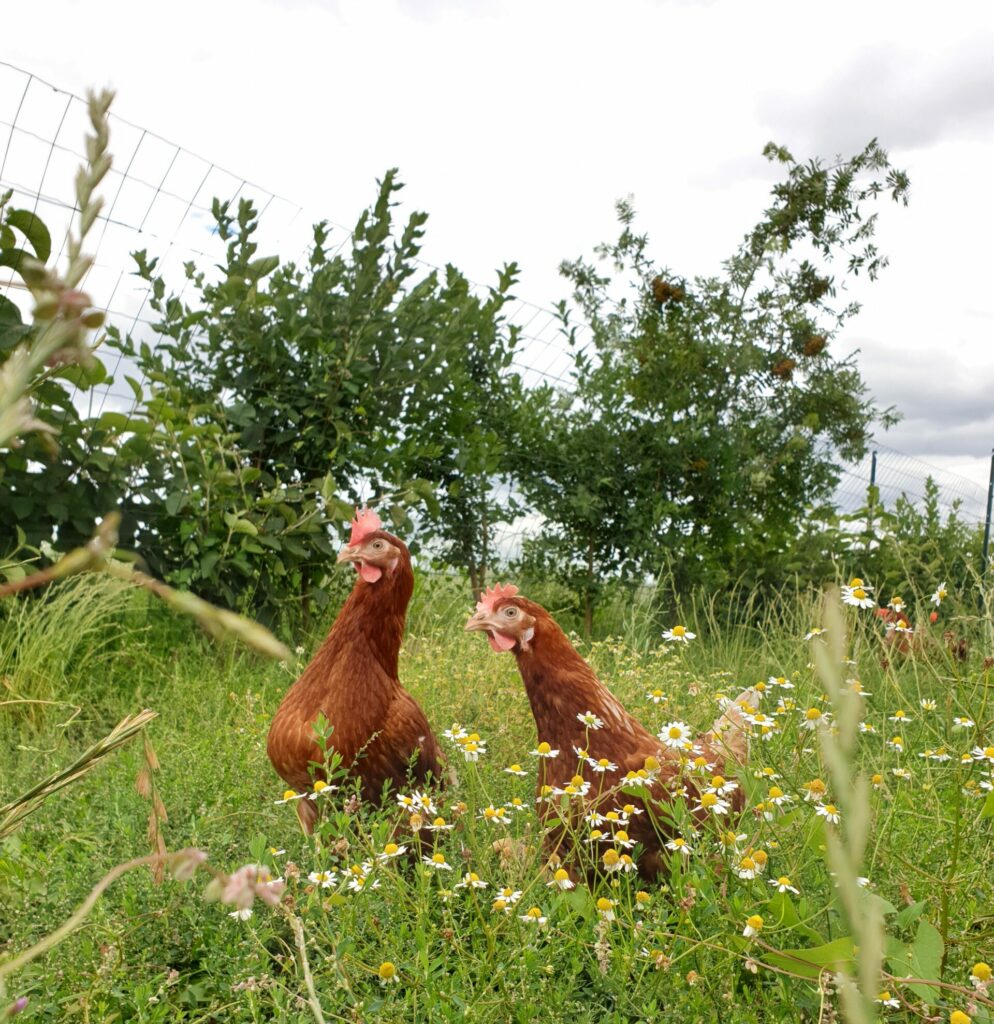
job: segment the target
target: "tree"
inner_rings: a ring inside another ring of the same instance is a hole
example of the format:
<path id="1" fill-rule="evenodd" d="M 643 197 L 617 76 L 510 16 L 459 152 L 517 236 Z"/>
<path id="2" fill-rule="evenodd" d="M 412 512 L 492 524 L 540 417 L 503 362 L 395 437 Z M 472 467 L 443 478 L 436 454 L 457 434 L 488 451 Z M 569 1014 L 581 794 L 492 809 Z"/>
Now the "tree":
<path id="1" fill-rule="evenodd" d="M 867 215 L 866 206 L 883 193 L 906 204 L 908 181 L 874 140 L 859 154 L 828 167 L 817 159 L 801 165 L 784 148 L 768 145 L 764 155 L 785 167 L 785 178 L 774 187 L 772 203 L 717 276 L 687 279 L 651 261 L 647 236 L 634 231 L 635 212 L 629 202 L 619 202 L 620 238 L 594 251 L 610 272 L 580 258 L 560 268 L 573 289 L 573 302 L 592 329 L 592 348 L 575 352 L 575 394 L 546 403 L 536 435 L 558 439 L 540 471 L 522 479 L 522 488 L 556 533 L 582 559 L 589 626 L 596 578 L 607 573 L 652 574 L 669 568 L 678 586 L 696 583 L 718 585 L 745 573 L 755 583 L 775 580 L 780 557 L 796 533 L 808 507 L 831 494 L 838 480 L 838 462 L 862 456 L 874 422 L 892 423 L 893 413 L 871 404 L 854 358 L 835 358 L 830 342 L 859 307 L 834 304 L 846 277 L 864 272 L 872 281 L 887 262 L 873 244 L 876 214 Z M 570 308 L 559 307 L 565 332 L 570 333 Z M 839 281 L 831 272 L 843 257 L 847 263 Z M 617 277 L 628 286 L 619 296 Z"/>

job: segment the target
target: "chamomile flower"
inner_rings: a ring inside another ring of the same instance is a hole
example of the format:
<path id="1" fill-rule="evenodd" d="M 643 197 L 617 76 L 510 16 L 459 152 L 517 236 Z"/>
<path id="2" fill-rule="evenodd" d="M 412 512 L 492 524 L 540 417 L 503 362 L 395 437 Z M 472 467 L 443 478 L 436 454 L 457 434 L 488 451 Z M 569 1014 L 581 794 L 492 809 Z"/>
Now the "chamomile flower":
<path id="1" fill-rule="evenodd" d="M 689 631 L 683 625 L 677 625 L 667 630 L 662 633 L 662 639 L 668 643 L 677 642 L 688 643 L 696 638 L 696 634 Z"/>
<path id="2" fill-rule="evenodd" d="M 934 712 L 937 707 L 936 701 L 932 699 L 922 698 L 919 702 L 921 709 L 926 712 Z"/>
<path id="3" fill-rule="evenodd" d="M 597 760 L 590 758 L 586 761 L 592 770 L 599 773 L 612 772 L 617 771 L 617 765 L 606 758 L 601 758 Z"/>
<path id="4" fill-rule="evenodd" d="M 666 848 L 673 852 L 678 853 L 685 857 L 690 857 L 693 853 L 693 847 L 682 837 L 674 837 L 665 843 Z"/>
<path id="5" fill-rule="evenodd" d="M 635 909 L 638 911 L 643 911 L 648 909 L 652 901 L 652 897 L 649 892 L 642 890 L 638 890 L 635 894 Z"/>
<path id="6" fill-rule="evenodd" d="M 823 780 L 817 778 L 811 780 L 803 785 L 804 795 L 805 802 L 819 803 L 823 801 L 827 793 L 827 787 Z"/>
<path id="7" fill-rule="evenodd" d="M 437 851 L 430 855 L 422 855 L 422 862 L 427 866 L 437 871 L 452 871 L 452 866 L 447 863 L 444 853 Z"/>
<path id="8" fill-rule="evenodd" d="M 602 728 L 604 724 L 602 719 L 591 711 L 587 711 L 582 713 L 578 713 L 576 717 L 579 722 L 589 729 L 598 730 Z"/>
<path id="9" fill-rule="evenodd" d="M 308 879 L 312 884 L 321 888 L 329 888 L 335 885 L 337 881 L 337 874 L 333 871 L 313 871 L 308 874 Z"/>
<path id="10" fill-rule="evenodd" d="M 624 829 L 620 829 L 607 841 L 613 841 L 614 844 L 625 849 L 632 849 L 635 845 L 635 841 L 630 838 L 628 833 Z"/>
<path id="11" fill-rule="evenodd" d="M 755 914 L 747 918 L 742 935 L 747 938 L 751 938 L 756 936 L 760 933 L 764 926 L 764 921 L 761 915 Z"/>
<path id="12" fill-rule="evenodd" d="M 400 980 L 399 974 L 395 965 L 389 961 L 382 962 L 377 971 L 379 983 L 384 987 L 391 984 L 398 984 Z"/>
<path id="13" fill-rule="evenodd" d="M 527 774 L 520 764 L 515 763 L 503 769 L 505 773 L 511 774 L 519 777 L 523 777 Z"/>
<path id="14" fill-rule="evenodd" d="M 902 709 L 897 709 L 889 718 L 890 721 L 903 723 L 912 721 L 914 717 L 909 715 Z"/>
<path id="15" fill-rule="evenodd" d="M 504 887 L 497 892 L 497 897 L 506 901 L 510 907 L 519 901 L 522 895 L 522 891 L 515 890 L 511 887 Z"/>
<path id="16" fill-rule="evenodd" d="M 875 605 L 871 595 L 873 588 L 868 586 L 859 578 L 853 578 L 848 585 L 841 587 L 841 598 L 844 604 L 860 608 L 871 608 Z"/>
<path id="17" fill-rule="evenodd" d="M 779 893 L 784 893 L 791 892 L 795 894 L 799 894 L 799 890 L 795 887 L 788 876 L 781 876 L 775 880 L 773 879 L 768 879 L 768 884 L 776 888 Z"/>
<path id="18" fill-rule="evenodd" d="M 930 599 L 931 603 L 937 607 L 941 605 L 942 601 L 948 597 L 945 580 L 938 585 L 938 586 L 931 596 Z"/>
<path id="19" fill-rule="evenodd" d="M 528 809 L 524 802 L 519 797 L 513 797 L 504 804 L 505 808 L 512 811 L 523 812 Z"/>
<path id="20" fill-rule="evenodd" d="M 746 855 L 741 858 L 735 870 L 739 878 L 747 880 L 752 880 L 757 877 L 760 871 L 753 857 Z"/>
<path id="21" fill-rule="evenodd" d="M 454 829 L 454 824 L 448 823 L 444 817 L 438 816 L 433 819 L 431 823 L 424 826 L 430 831 L 436 832 L 439 831 L 448 831 Z"/>
<path id="22" fill-rule="evenodd" d="M 971 757 L 976 761 L 986 761 L 990 763 L 994 763 L 994 746 L 989 746 L 982 748 L 976 745 L 970 752 Z"/>
<path id="23" fill-rule="evenodd" d="M 858 726 L 860 734 L 876 735 L 876 728 L 872 723 L 860 722 Z"/>
<path id="24" fill-rule="evenodd" d="M 282 798 L 274 801 L 275 805 L 285 804 L 296 800 L 305 799 L 308 795 L 304 793 L 298 793 L 291 789 L 284 791 Z"/>
<path id="25" fill-rule="evenodd" d="M 968 717 L 957 716 L 953 718 L 953 728 L 960 730 L 970 729 L 974 728 L 976 724 L 975 721 Z"/>
<path id="26" fill-rule="evenodd" d="M 968 1014 L 958 1009 L 951 1012 L 949 1019 L 949 1024 L 974 1024 Z"/>
<path id="27" fill-rule="evenodd" d="M 945 747 L 941 747 L 936 749 L 928 749 L 918 755 L 920 758 L 927 759 L 938 762 L 945 762 L 952 759 L 952 755 L 950 755 Z"/>
<path id="28" fill-rule="evenodd" d="M 460 742 L 467 738 L 469 734 L 459 723 L 454 723 L 451 727 L 443 732 L 443 736 L 453 742 Z"/>
<path id="29" fill-rule="evenodd" d="M 696 756 L 690 764 L 690 770 L 696 774 L 709 775 L 713 773 L 716 766 L 714 763 L 710 762 L 703 756 Z"/>
<path id="30" fill-rule="evenodd" d="M 658 705 L 667 701 L 669 697 L 660 689 L 656 688 L 646 693 L 646 699 L 651 702 Z"/>
<path id="31" fill-rule="evenodd" d="M 681 721 L 671 721 L 659 731 L 658 738 L 670 749 L 683 749 L 693 740 L 690 728 L 687 724 Z"/>
<path id="32" fill-rule="evenodd" d="M 615 921 L 614 907 L 616 906 L 617 901 L 604 897 L 599 897 L 596 902 L 596 908 L 601 919 L 607 921 Z"/>
<path id="33" fill-rule="evenodd" d="M 848 691 L 862 697 L 868 697 L 872 695 L 870 692 L 865 690 L 861 681 L 857 678 L 850 678 L 846 680 Z"/>
<path id="34" fill-rule="evenodd" d="M 809 641 L 815 638 L 824 636 L 827 632 L 824 628 L 814 627 L 802 638 L 806 641 Z"/>
<path id="35" fill-rule="evenodd" d="M 778 677 L 771 677 L 767 680 L 770 686 L 776 686 L 782 689 L 788 689 L 786 690 L 794 689 L 794 684 L 787 678 L 782 676 Z"/>
<path id="36" fill-rule="evenodd" d="M 697 806 L 693 808 L 694 813 L 703 812 L 717 816 L 723 816 L 729 812 L 730 806 L 726 801 L 713 792 L 704 792 L 699 797 L 699 802 Z"/>
<path id="37" fill-rule="evenodd" d="M 900 1008 L 900 1000 L 892 996 L 889 990 L 883 990 L 878 995 L 875 1000 L 876 1003 L 889 1008 Z"/>
<path id="38" fill-rule="evenodd" d="M 233 919 L 241 921 L 245 921 L 249 919 L 253 916 L 253 911 L 251 907 L 244 907 L 228 913 L 228 916 Z"/>
<path id="39" fill-rule="evenodd" d="M 570 879 L 569 874 L 565 869 L 559 867 L 554 874 L 552 879 L 546 883 L 547 887 L 553 887 L 565 891 L 575 888 L 575 883 Z"/>
<path id="40" fill-rule="evenodd" d="M 773 786 L 768 789 L 767 801 L 777 807 L 782 807 L 792 802 L 794 798 L 791 794 L 784 792 L 779 786 Z"/>
<path id="41" fill-rule="evenodd" d="M 382 862 L 401 856 L 407 851 L 408 847 L 391 842 L 388 842 L 385 846 L 382 852 L 376 858 Z"/>
<path id="42" fill-rule="evenodd" d="M 895 595 L 888 604 L 887 607 L 898 613 L 900 613 L 906 606 L 906 604 L 901 596 Z"/>
<path id="43" fill-rule="evenodd" d="M 505 807 L 496 807 L 492 805 L 488 805 L 479 813 L 478 818 L 487 822 L 492 825 L 503 824 L 508 824 L 512 821 Z"/>
<path id="44" fill-rule="evenodd" d="M 909 769 L 897 767 L 892 769 L 891 770 L 892 775 L 896 778 L 903 781 L 910 781 L 912 778 L 912 774 Z"/>
<path id="45" fill-rule="evenodd" d="M 464 888 L 482 889 L 487 887 L 489 883 L 483 880 L 474 872 L 466 872 L 461 881 L 455 884 L 454 889 Z"/>
<path id="46" fill-rule="evenodd" d="M 524 914 L 519 916 L 520 920 L 528 924 L 539 926 L 546 925 L 548 918 L 542 914 L 541 907 L 533 906 Z"/>
<path id="47" fill-rule="evenodd" d="M 803 718 L 801 722 L 801 728 L 809 730 L 814 730 L 827 724 L 830 717 L 830 712 L 824 712 L 819 708 L 812 706 L 807 709 L 803 714 Z"/>
<path id="48" fill-rule="evenodd" d="M 487 753 L 485 740 L 468 740 L 462 742 L 462 750 L 464 758 L 467 762 L 477 762 L 479 758 Z"/>
<path id="49" fill-rule="evenodd" d="M 710 785 L 706 787 L 706 792 L 713 792 L 720 796 L 728 796 L 735 792 L 739 787 L 737 781 L 733 780 L 728 780 L 719 775 L 714 775 L 710 781 Z"/>
<path id="50" fill-rule="evenodd" d="M 718 842 L 721 848 L 728 852 L 738 853 L 742 845 L 747 841 L 748 837 L 746 833 L 738 834 L 732 830 L 728 830 L 721 833 L 718 838 Z"/>
<path id="51" fill-rule="evenodd" d="M 370 889 L 376 889 L 380 887 L 380 882 L 378 878 L 369 883 L 369 875 L 364 871 L 357 873 L 352 873 L 349 879 L 348 888 L 352 891 L 357 893 Z"/>
<path id="52" fill-rule="evenodd" d="M 559 749 L 555 749 L 547 742 L 543 741 L 538 744 L 537 748 L 529 752 L 534 756 L 551 759 L 559 755 Z"/>
<path id="53" fill-rule="evenodd" d="M 269 852 L 271 856 L 281 856 L 286 854 L 286 850 L 282 848 L 270 847 Z"/>
<path id="54" fill-rule="evenodd" d="M 816 813 L 827 821 L 833 824 L 839 824 L 841 815 L 837 807 L 833 804 L 819 804 L 816 808 Z"/>
<path id="55" fill-rule="evenodd" d="M 308 799 L 314 801 L 322 796 L 329 795 L 337 790 L 337 786 L 329 784 L 323 780 L 319 779 L 313 783 L 312 792 L 307 795 Z"/>
<path id="56" fill-rule="evenodd" d="M 900 735 L 896 735 L 887 741 L 887 746 L 899 753 L 904 753 L 904 740 Z"/>
<path id="57" fill-rule="evenodd" d="M 630 803 L 623 805 L 619 812 L 623 819 L 623 820 L 627 820 L 634 816 L 640 815 L 644 813 L 644 809 L 636 806 L 633 804 Z"/>
<path id="58" fill-rule="evenodd" d="M 985 985 L 991 981 L 994 976 L 994 972 L 990 966 L 985 962 L 978 962 L 972 967 L 970 975 L 971 981 L 975 984 L 979 983 Z"/>

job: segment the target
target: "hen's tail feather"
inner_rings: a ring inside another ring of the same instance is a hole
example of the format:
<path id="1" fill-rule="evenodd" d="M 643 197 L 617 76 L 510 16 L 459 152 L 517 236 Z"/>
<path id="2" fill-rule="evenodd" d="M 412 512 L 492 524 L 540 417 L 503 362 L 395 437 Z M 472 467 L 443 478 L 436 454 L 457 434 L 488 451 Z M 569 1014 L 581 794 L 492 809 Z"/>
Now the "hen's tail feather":
<path id="1" fill-rule="evenodd" d="M 748 759 L 749 749 L 749 739 L 751 728 L 745 717 L 744 707 L 755 707 L 758 702 L 758 695 L 754 689 L 746 689 L 733 700 L 726 703 L 722 713 L 714 723 L 710 732 L 705 735 L 705 740 L 719 749 L 738 764 L 745 765 Z"/>

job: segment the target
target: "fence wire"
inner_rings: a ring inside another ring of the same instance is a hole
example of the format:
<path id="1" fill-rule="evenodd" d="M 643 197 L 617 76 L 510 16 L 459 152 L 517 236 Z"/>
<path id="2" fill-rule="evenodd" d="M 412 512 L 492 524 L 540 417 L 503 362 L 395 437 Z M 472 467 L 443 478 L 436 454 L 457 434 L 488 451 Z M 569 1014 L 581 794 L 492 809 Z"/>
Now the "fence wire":
<path id="1" fill-rule="evenodd" d="M 215 198 L 236 205 L 239 199 L 250 199 L 259 213 L 256 240 L 261 255 L 272 253 L 299 263 L 308 255 L 314 222 L 328 218 L 313 215 L 296 202 L 113 113 L 110 117 L 114 164 L 101 189 L 106 204 L 86 248 L 96 259 L 83 285 L 97 307 L 106 311 L 109 322 L 138 341 L 156 345 L 150 285 L 136 276 L 132 253 L 142 249 L 158 261 L 157 273 L 169 282 L 188 282 L 183 265 L 190 261 L 207 273 L 224 258 L 225 243 L 219 238 L 210 206 Z M 0 62 L 0 190 L 13 190 L 13 204 L 38 214 L 53 233 L 53 256 L 64 258 L 70 223 L 76 211 L 74 184 L 76 170 L 84 158 L 81 145 L 89 126 L 85 100 L 9 63 Z M 884 504 L 890 507 L 901 494 L 918 503 L 924 498 L 926 478 L 932 477 L 940 487 L 940 504 L 946 513 L 956 505 L 960 517 L 971 524 L 985 521 L 986 490 L 969 479 L 883 445 L 877 445 L 876 481 Z M 503 309 L 508 322 L 519 328 L 521 340 L 512 365 L 529 387 L 544 384 L 570 388 L 575 353 L 566 340 L 553 310 L 516 298 Z M 117 354 L 107 366 L 112 380 L 73 397 L 82 414 L 94 416 L 110 410 L 132 416 L 139 410 L 135 395 L 123 379 L 130 375 L 143 387 L 141 373 Z M 869 456 L 858 464 L 842 466 L 835 502 L 844 511 L 865 505 L 871 474 Z M 542 529 L 539 516 L 526 515 L 499 528 L 496 547 L 507 558 L 519 554 L 523 540 Z M 10 271 L 0 270 L 0 290 L 15 302 L 25 303 Z M 330 249 L 348 244 L 350 230 L 331 221 Z M 580 351 L 590 340 L 590 328 L 579 324 L 576 334 Z M 488 290 L 482 285 L 473 285 L 482 297 Z M 311 467 L 317 476 L 325 467 Z"/>

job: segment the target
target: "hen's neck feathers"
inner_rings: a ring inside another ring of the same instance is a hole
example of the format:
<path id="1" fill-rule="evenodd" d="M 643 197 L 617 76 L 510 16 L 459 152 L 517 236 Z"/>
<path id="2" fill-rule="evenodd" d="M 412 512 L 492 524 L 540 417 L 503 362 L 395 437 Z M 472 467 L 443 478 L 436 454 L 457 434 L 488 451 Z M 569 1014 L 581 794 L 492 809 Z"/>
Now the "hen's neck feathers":
<path id="1" fill-rule="evenodd" d="M 524 651 L 519 644 L 515 654 L 536 723 L 539 740 L 548 742 L 554 746 L 563 746 L 583 740 L 585 729 L 575 716 L 591 711 L 605 722 L 605 734 L 623 734 L 630 740 L 655 742 L 649 733 L 627 713 L 620 703 L 600 681 L 592 669 L 576 651 L 564 633 L 542 608 L 530 606 L 526 609 L 536 618 L 534 635 Z"/>
<path id="2" fill-rule="evenodd" d="M 408 556 L 404 555 L 399 561 L 393 574 L 384 576 L 373 584 L 359 578 L 335 621 L 327 638 L 315 657 L 313 662 L 329 666 L 350 655 L 357 647 L 364 646 L 380 665 L 387 676 L 396 681 L 398 677 L 398 658 L 406 621 L 406 612 L 414 588 L 414 579 Z"/>

